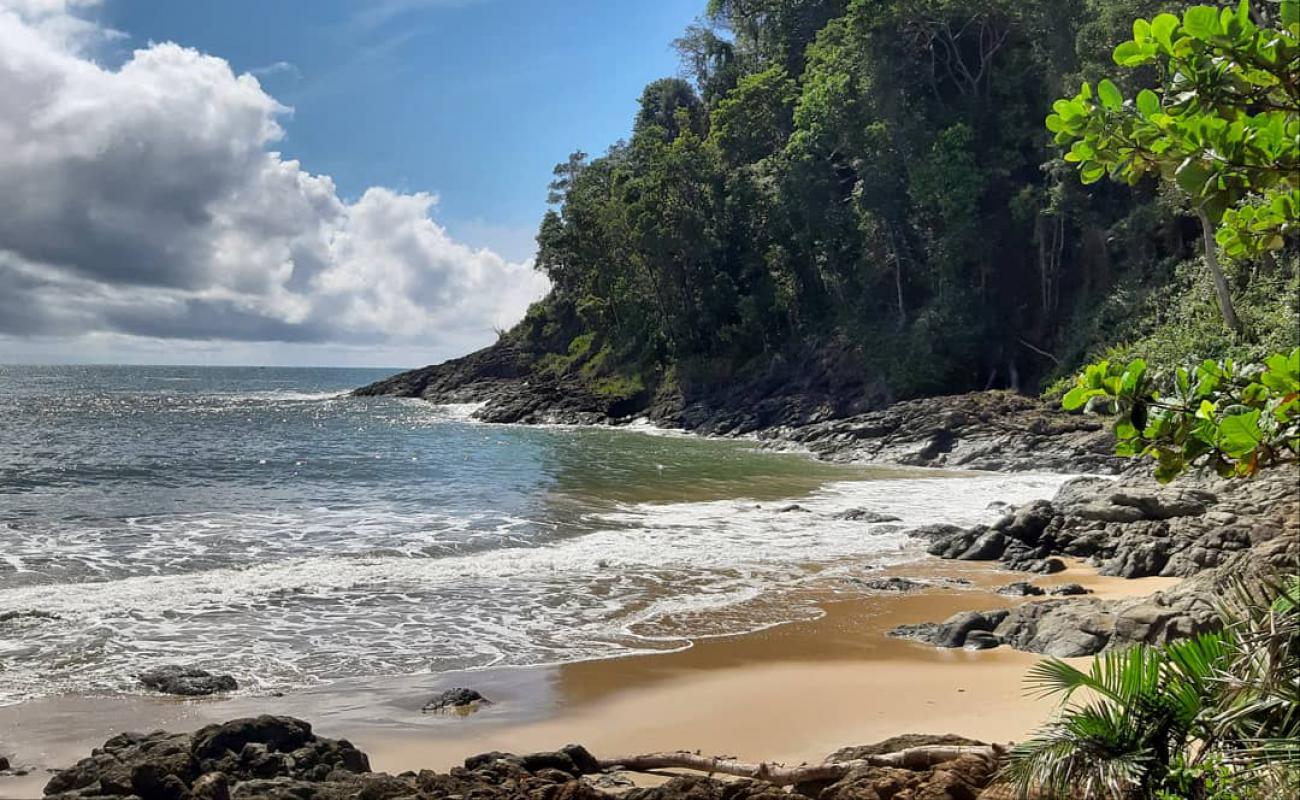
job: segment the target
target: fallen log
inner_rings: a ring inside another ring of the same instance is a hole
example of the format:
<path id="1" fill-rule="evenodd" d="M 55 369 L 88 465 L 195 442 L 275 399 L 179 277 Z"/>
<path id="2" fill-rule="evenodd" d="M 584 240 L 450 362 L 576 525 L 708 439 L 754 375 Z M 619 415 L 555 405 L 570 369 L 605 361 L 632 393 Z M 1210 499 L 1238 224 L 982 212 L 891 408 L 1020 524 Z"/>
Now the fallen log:
<path id="1" fill-rule="evenodd" d="M 688 752 L 665 752 L 597 760 L 601 769 L 646 772 L 665 769 L 681 769 L 755 779 L 778 785 L 790 785 L 798 783 L 839 780 L 855 769 L 866 767 L 889 767 L 916 770 L 923 770 L 965 756 L 974 756 L 997 762 L 1007 749 L 998 745 L 969 746 L 961 745 L 925 745 L 884 754 L 870 755 L 848 761 L 789 767 L 776 763 L 746 763 L 727 758 L 705 756 Z"/>

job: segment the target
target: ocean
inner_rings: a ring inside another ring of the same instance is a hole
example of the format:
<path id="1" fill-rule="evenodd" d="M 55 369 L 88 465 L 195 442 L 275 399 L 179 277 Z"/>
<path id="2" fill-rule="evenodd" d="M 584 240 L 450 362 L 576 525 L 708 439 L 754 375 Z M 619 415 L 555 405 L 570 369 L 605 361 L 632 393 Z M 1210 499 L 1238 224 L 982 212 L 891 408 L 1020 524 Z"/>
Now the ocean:
<path id="1" fill-rule="evenodd" d="M 154 665 L 180 663 L 235 675 L 245 692 L 285 691 L 344 678 L 411 675 L 490 666 L 556 663 L 686 647 L 693 638 L 746 632 L 819 613 L 812 596 L 860 592 L 859 580 L 886 565 L 921 555 L 906 528 L 937 522 L 968 524 L 996 519 L 995 504 L 1051 496 L 1062 476 L 965 474 L 822 463 L 802 454 L 761 448 L 756 441 L 707 439 L 635 425 L 617 429 L 485 425 L 470 420 L 471 406 L 436 406 L 412 399 L 349 397 L 345 392 L 389 374 L 388 370 L 102 366 L 0 366 L 0 705 L 56 694 L 93 695 L 140 691 L 133 675 Z M 837 516 L 855 507 L 897 517 L 897 521 L 870 524 Z"/>

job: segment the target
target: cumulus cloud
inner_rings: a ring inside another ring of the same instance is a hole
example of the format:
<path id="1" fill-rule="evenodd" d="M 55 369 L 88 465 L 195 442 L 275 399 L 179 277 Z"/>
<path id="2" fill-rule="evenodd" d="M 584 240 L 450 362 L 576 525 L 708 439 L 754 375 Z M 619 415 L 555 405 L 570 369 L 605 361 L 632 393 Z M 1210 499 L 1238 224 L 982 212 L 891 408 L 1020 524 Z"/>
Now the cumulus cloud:
<path id="1" fill-rule="evenodd" d="M 137 49 L 118 69 L 103 68 L 87 55 L 96 41 L 114 35 L 83 15 L 97 0 L 0 0 L 0 211 L 0 335 L 78 336 L 102 332 L 165 339 L 300 342 L 426 342 L 441 351 L 482 344 L 494 326 L 510 325 L 547 287 L 531 266 L 456 242 L 430 217 L 437 198 L 372 187 L 353 202 L 340 198 L 330 177 L 312 174 L 274 151 L 288 110 L 265 92 L 253 74 L 235 75 L 225 60 L 168 42 Z"/>

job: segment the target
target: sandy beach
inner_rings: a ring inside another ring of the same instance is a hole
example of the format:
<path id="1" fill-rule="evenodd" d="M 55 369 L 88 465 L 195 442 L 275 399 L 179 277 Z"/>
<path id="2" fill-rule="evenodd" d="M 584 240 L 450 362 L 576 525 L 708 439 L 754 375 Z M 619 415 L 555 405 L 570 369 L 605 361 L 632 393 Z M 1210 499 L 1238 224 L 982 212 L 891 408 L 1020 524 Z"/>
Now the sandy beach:
<path id="1" fill-rule="evenodd" d="M 474 753 L 490 750 L 527 752 L 579 741 L 601 757 L 666 749 L 683 749 L 790 763 L 818 760 L 839 747 L 870 742 L 903 733 L 954 733 L 1003 743 L 1023 737 L 1049 714 L 1052 703 L 1024 696 L 1023 674 L 1040 657 L 1003 647 L 986 651 L 944 650 L 884 635 L 894 625 L 945 618 L 958 611 L 1033 602 L 995 595 L 993 589 L 1026 576 L 979 563 L 926 560 L 890 569 L 887 574 L 936 580 L 932 587 L 916 592 L 844 599 L 828 592 L 818 603 L 825 613 L 818 619 L 777 626 L 757 633 L 698 640 L 691 647 L 672 652 L 534 668 L 494 669 L 378 681 L 347 681 L 280 696 L 238 696 L 223 700 L 187 701 L 141 696 L 57 697 L 0 709 L 0 727 L 16 767 L 32 770 L 28 776 L 0 778 L 0 798 L 38 798 L 49 769 L 71 763 L 115 733 L 130 730 L 188 730 L 216 721 L 261 713 L 286 714 L 310 720 L 322 735 L 349 738 L 368 753 L 376 770 L 447 769 Z M 1065 572 L 1034 580 L 1042 586 L 1079 582 L 1101 597 L 1141 596 L 1173 586 L 1175 579 L 1107 579 L 1074 564 Z M 452 686 L 472 686 L 497 702 L 466 717 L 421 714 L 420 705 L 433 693 Z"/>

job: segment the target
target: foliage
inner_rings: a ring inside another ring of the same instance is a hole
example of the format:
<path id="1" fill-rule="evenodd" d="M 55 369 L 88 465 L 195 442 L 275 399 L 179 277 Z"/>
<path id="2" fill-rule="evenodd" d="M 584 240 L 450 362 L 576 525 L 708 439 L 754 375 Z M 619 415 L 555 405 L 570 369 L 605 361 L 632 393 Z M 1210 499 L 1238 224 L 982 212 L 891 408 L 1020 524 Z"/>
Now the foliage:
<path id="1" fill-rule="evenodd" d="M 1137 358 L 1123 366 L 1104 361 L 1088 366 L 1061 400 L 1067 410 L 1087 409 L 1118 415 L 1113 428 L 1118 439 L 1116 453 L 1125 456 L 1150 456 L 1156 460 L 1155 477 L 1166 483 L 1193 466 L 1204 466 L 1225 477 L 1253 475 L 1263 468 L 1300 461 L 1300 347 L 1287 354 L 1272 354 L 1263 365 L 1238 366 L 1231 359 L 1219 362 L 1207 359 L 1197 366 L 1176 368 L 1170 381 L 1153 380 L 1145 361 Z"/>
<path id="2" fill-rule="evenodd" d="M 1266 796 L 1271 787 L 1290 786 L 1300 762 L 1300 707 L 1295 703 L 1300 667 L 1300 578 L 1253 587 L 1239 582 L 1231 599 L 1221 607 L 1222 629 L 1158 647 L 1142 645 L 1097 656 L 1086 672 L 1056 658 L 1041 662 L 1031 669 L 1027 680 L 1032 693 L 1063 698 L 1058 715 L 1028 740 L 1014 747 L 1004 776 L 1024 796 L 1069 797 L 1222 800 Z"/>
<path id="3" fill-rule="evenodd" d="M 1124 67 L 1156 66 L 1161 79 L 1155 89 L 1145 88 L 1128 100 L 1110 79 L 1084 85 L 1075 97 L 1056 101 L 1046 123 L 1057 144 L 1070 146 L 1066 160 L 1077 164 L 1083 183 L 1093 183 L 1107 174 L 1134 185 L 1146 174 L 1156 174 L 1174 181 L 1219 227 L 1217 240 L 1229 255 L 1239 257 L 1281 249 L 1300 223 L 1300 24 L 1300 1 L 1286 0 L 1279 4 L 1277 26 L 1256 25 L 1249 0 L 1242 0 L 1236 10 L 1204 6 L 1189 7 L 1181 18 L 1167 13 L 1133 22 L 1133 38 L 1116 46 L 1112 58 Z"/>
<path id="4" fill-rule="evenodd" d="M 561 367 L 571 340 L 590 334 L 608 374 L 640 375 L 648 395 L 680 364 L 709 364 L 716 381 L 762 376 L 769 364 L 849 342 L 857 362 L 850 370 L 886 382 L 896 397 L 992 387 L 1025 388 L 1070 369 L 1118 341 L 1137 346 L 1154 333 L 1137 322 L 1157 313 L 1134 302 L 1168 296 L 1185 281 L 1172 267 L 1190 259 L 1199 237 L 1183 223 L 1177 205 L 1141 186 L 1078 185 L 1040 120 L 1063 88 L 1100 71 L 1101 56 L 1136 14 L 1150 14 L 1155 0 L 713 0 L 677 43 L 687 77 L 655 80 L 643 91 L 630 136 L 594 158 L 577 152 L 556 167 L 549 210 L 539 226 L 537 266 L 549 276 L 554 291 L 518 328 L 514 340 L 534 363 Z M 1226 270 L 1248 328 L 1240 337 L 1213 334 L 1190 305 L 1201 357 L 1249 354 L 1278 339 L 1279 295 L 1262 287 L 1292 285 L 1297 269 L 1293 236 L 1284 231 L 1285 248 L 1268 271 L 1251 257 Z M 707 390 L 707 374 L 691 386 Z"/>

